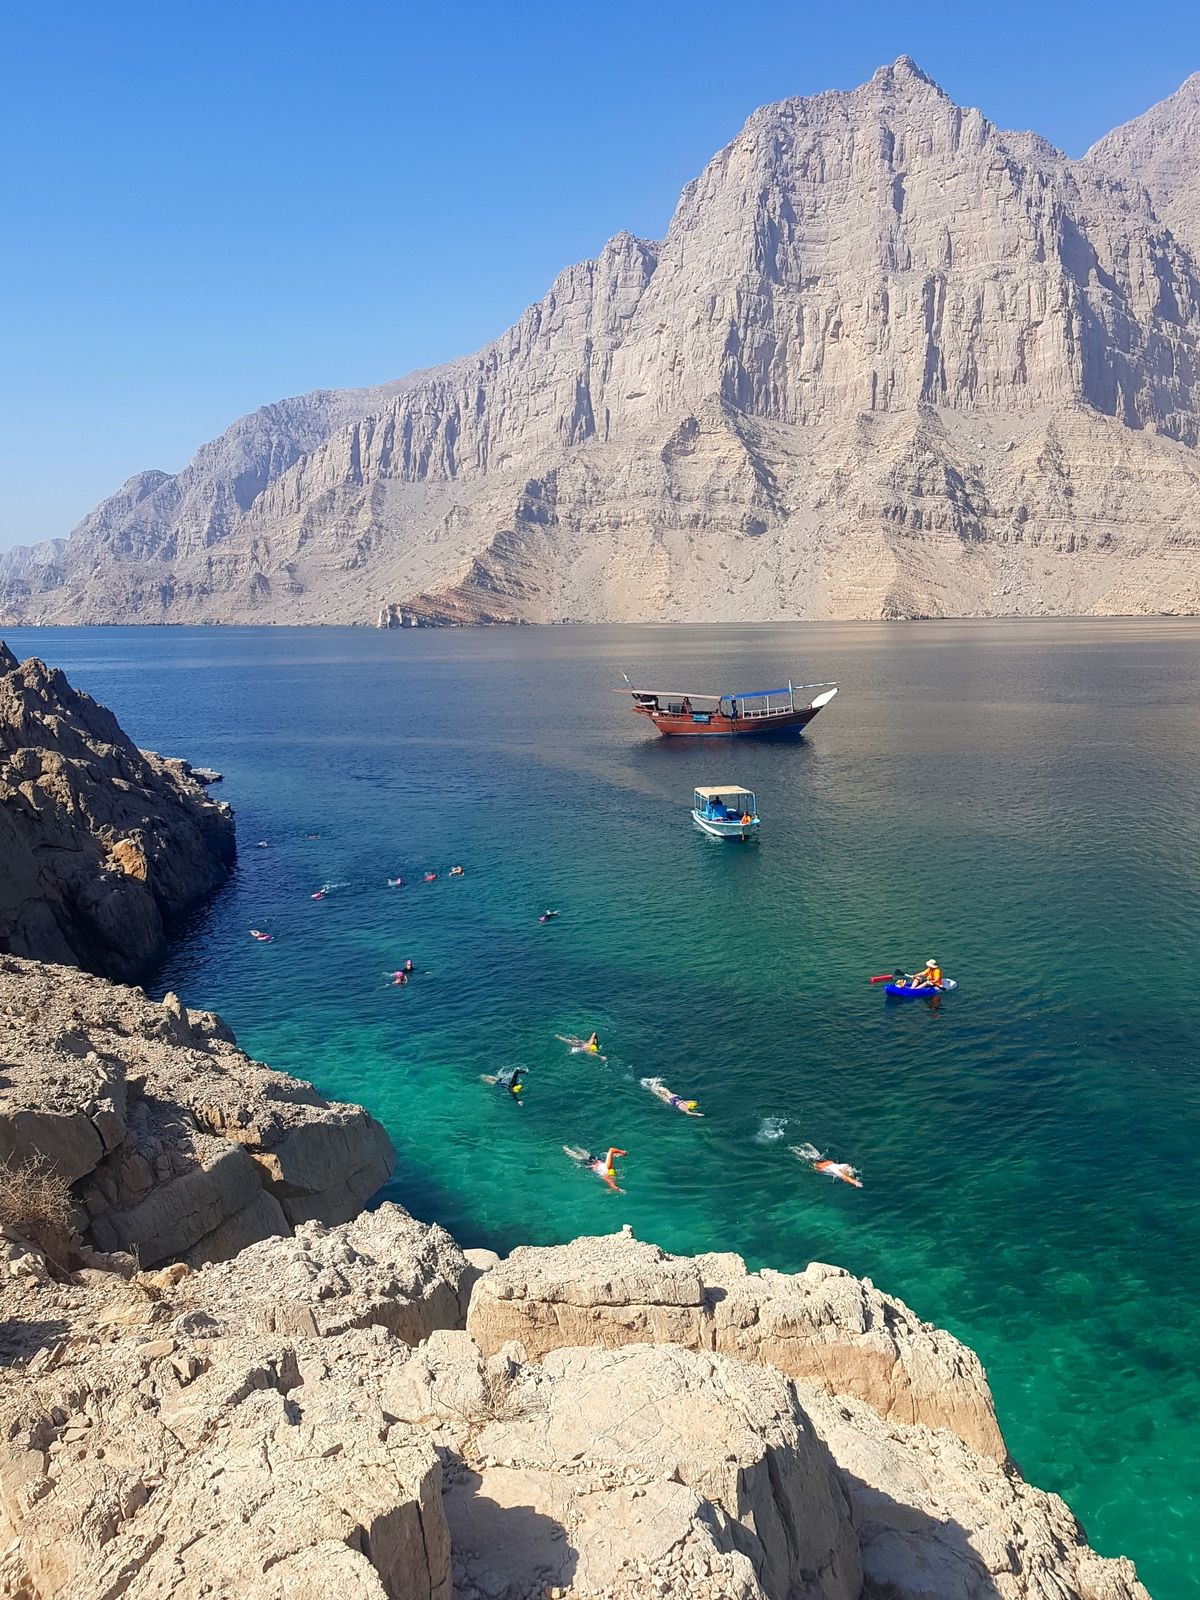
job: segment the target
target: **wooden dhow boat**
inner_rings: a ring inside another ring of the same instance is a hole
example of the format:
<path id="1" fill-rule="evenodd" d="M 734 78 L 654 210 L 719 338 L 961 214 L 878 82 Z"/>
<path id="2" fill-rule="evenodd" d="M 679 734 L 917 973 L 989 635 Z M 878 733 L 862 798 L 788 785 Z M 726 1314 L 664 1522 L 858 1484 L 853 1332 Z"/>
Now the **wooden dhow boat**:
<path id="1" fill-rule="evenodd" d="M 804 728 L 838 693 L 838 684 L 788 684 L 782 688 L 721 695 L 638 689 L 626 675 L 633 713 L 649 718 L 661 736 L 716 737 L 751 736 Z M 798 702 L 796 697 L 814 689 L 822 690 L 810 700 Z"/>

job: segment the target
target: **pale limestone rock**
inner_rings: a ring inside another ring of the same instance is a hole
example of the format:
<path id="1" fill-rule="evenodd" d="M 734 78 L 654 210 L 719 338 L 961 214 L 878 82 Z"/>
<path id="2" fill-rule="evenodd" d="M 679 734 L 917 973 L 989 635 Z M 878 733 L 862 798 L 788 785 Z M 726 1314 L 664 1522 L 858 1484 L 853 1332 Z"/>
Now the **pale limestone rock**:
<path id="1" fill-rule="evenodd" d="M 698 1256 L 710 1306 L 713 1346 L 724 1354 L 773 1365 L 792 1377 L 817 1382 L 833 1393 L 859 1397 L 886 1419 L 950 1430 L 979 1453 L 1003 1461 L 1007 1455 L 984 1370 L 974 1353 L 947 1333 L 919 1320 L 907 1306 L 839 1268 L 813 1263 L 803 1273 L 747 1272 L 739 1256 Z"/>
<path id="2" fill-rule="evenodd" d="M 303 1570 L 308 1594 L 345 1580 L 352 1597 L 387 1595 L 390 1600 L 449 1600 L 449 1546 L 441 1504 L 441 1472 L 432 1448 L 416 1430 L 390 1421 L 362 1384 L 342 1375 L 296 1387 L 295 1361 L 285 1347 L 226 1346 L 184 1385 L 161 1350 L 109 1348 L 76 1389 L 37 1382 L 23 1395 L 3 1394 L 7 1442 L 0 1480 L 0 1529 L 14 1592 L 61 1600 L 94 1600 L 115 1595 L 205 1594 L 239 1600 L 293 1592 L 271 1570 L 281 1561 Z M 336 1545 L 358 1557 L 347 1561 Z"/>
<path id="3" fill-rule="evenodd" d="M 274 1194 L 257 1187 L 252 1196 L 242 1208 L 228 1215 L 183 1253 L 187 1263 L 195 1267 L 229 1260 L 254 1243 L 290 1233 L 289 1221 Z"/>
<path id="4" fill-rule="evenodd" d="M 68 541 L 0 556 L 0 615 L 23 621 L 256 621 L 689 620 L 1143 612 L 1200 610 L 1200 367 L 1200 242 L 1195 231 L 1196 81 L 1074 162 L 1031 133 L 1007 133 L 947 96 L 904 56 L 857 88 L 765 106 L 685 189 L 663 242 L 617 234 L 594 260 L 567 268 L 516 324 L 480 353 L 380 390 L 303 396 L 242 419 L 176 475 L 141 474 L 88 516 Z"/>
<path id="5" fill-rule="evenodd" d="M 35 1097 L 22 1092 L 18 1081 L 8 1076 L 16 1065 L 5 1062 L 6 1087 L 0 1088 L 0 1160 L 19 1166 L 38 1156 L 51 1164 L 70 1183 L 92 1171 L 105 1155 L 119 1144 L 125 1134 L 126 1080 L 119 1063 L 101 1058 L 74 1035 L 60 1036 L 59 1069 L 45 1077 Z M 11 1037 L 4 1040 L 10 1054 L 15 1053 Z"/>
<path id="6" fill-rule="evenodd" d="M 384 1128 L 359 1107 L 327 1102 L 308 1084 L 254 1062 L 238 1050 L 229 1029 L 212 1014 L 187 1011 L 176 996 L 157 1006 L 139 990 L 118 987 L 75 970 L 0 955 L 0 1157 L 20 1162 L 42 1155 L 74 1183 L 85 1220 L 85 1241 L 103 1251 L 135 1252 L 143 1267 L 181 1256 L 195 1264 L 228 1257 L 247 1245 L 311 1219 L 331 1224 L 352 1218 L 390 1176 L 395 1156 Z"/>
<path id="7" fill-rule="evenodd" d="M 1127 183 L 1146 186 L 1157 214 L 1195 259 L 1200 259 L 1200 72 L 1193 72 L 1175 93 L 1140 116 L 1113 130 L 1090 148 L 1084 160 Z"/>
<path id="8" fill-rule="evenodd" d="M 407 1345 L 416 1345 L 439 1329 L 462 1326 L 471 1272 L 464 1255 L 444 1229 L 419 1222 L 397 1205 L 386 1204 L 343 1225 L 327 1228 L 317 1223 L 300 1224 L 293 1238 L 271 1238 L 182 1281 L 173 1297 L 176 1308 L 198 1310 L 227 1328 L 327 1337 L 352 1329 L 382 1326 Z"/>
<path id="9" fill-rule="evenodd" d="M 794 1387 L 777 1373 L 675 1348 L 636 1346 L 619 1351 L 559 1350 L 520 1373 L 505 1400 L 511 1414 L 485 1426 L 475 1435 L 467 1461 L 469 1471 L 447 1498 L 452 1538 L 478 1543 L 473 1527 L 481 1503 L 553 1505 L 559 1522 L 571 1527 L 577 1509 L 591 1520 L 593 1549 L 581 1552 L 583 1592 L 594 1592 L 621 1577 L 614 1556 L 625 1556 L 622 1531 L 630 1523 L 661 1545 L 668 1506 L 659 1495 L 645 1508 L 627 1492 L 644 1478 L 689 1489 L 697 1499 L 674 1497 L 676 1539 L 684 1539 L 706 1502 L 723 1536 L 712 1539 L 712 1551 L 744 1554 L 767 1595 L 795 1595 L 798 1600 L 857 1600 L 861 1583 L 857 1543 L 844 1487 L 797 1401 Z M 634 1537 L 635 1559 L 653 1554 Z M 495 1565 L 505 1552 L 492 1547 L 487 1559 Z"/>
<path id="10" fill-rule="evenodd" d="M 1027 1485 L 1014 1470 L 1006 1470 L 939 1432 L 886 1422 L 864 1404 L 798 1385 L 799 1398 L 819 1436 L 829 1445 L 848 1486 L 861 1539 L 864 1579 L 863 1600 L 1150 1600 L 1129 1561 L 1100 1559 L 1087 1545 L 1083 1531 L 1062 1499 Z"/>
<path id="11" fill-rule="evenodd" d="M 774 1366 L 783 1372 L 865 1400 L 885 1417 L 952 1430 L 979 1452 L 1003 1461 L 1007 1454 L 983 1368 L 975 1355 L 952 1336 L 919 1320 L 906 1306 L 840 1269 L 814 1264 L 800 1274 L 749 1273 L 737 1255 L 672 1257 L 654 1246 L 620 1235 L 578 1239 L 563 1247 L 518 1249 L 474 1286 L 466 1327 L 486 1355 L 515 1340 L 535 1359 L 563 1346 L 668 1342 Z"/>
<path id="12" fill-rule="evenodd" d="M 1128 1563 L 1096 1558 L 1063 1503 L 1022 1483 L 1015 1469 L 979 1457 L 947 1432 L 886 1422 L 868 1407 L 763 1367 L 677 1346 L 559 1349 L 534 1363 L 512 1344 L 486 1358 L 466 1333 L 443 1327 L 413 1350 L 391 1331 L 401 1320 L 378 1310 L 389 1291 L 429 1318 L 432 1274 L 444 1270 L 447 1310 L 466 1263 L 444 1236 L 384 1210 L 379 1230 L 303 1228 L 297 1239 L 266 1241 L 233 1262 L 195 1272 L 176 1266 L 128 1280 L 95 1268 L 59 1283 L 18 1240 L 0 1239 L 6 1319 L 0 1332 L 0 1592 L 32 1600 L 151 1600 L 168 1592 L 251 1600 L 403 1598 L 516 1600 L 557 1592 L 561 1600 L 633 1600 L 686 1594 L 689 1600 L 1125 1600 L 1148 1600 Z M 270 1288 L 295 1315 L 264 1314 Z"/>
<path id="13" fill-rule="evenodd" d="M 102 1250 L 132 1252 L 147 1267 L 187 1254 L 194 1255 L 211 1234 L 220 1229 L 223 1240 L 232 1219 L 252 1206 L 262 1191 L 255 1164 L 242 1148 L 216 1140 L 198 1138 L 190 1140 L 185 1165 L 164 1181 L 148 1180 L 146 1199 L 125 1209 L 118 1208 L 92 1216 L 89 1232 L 93 1242 Z"/>

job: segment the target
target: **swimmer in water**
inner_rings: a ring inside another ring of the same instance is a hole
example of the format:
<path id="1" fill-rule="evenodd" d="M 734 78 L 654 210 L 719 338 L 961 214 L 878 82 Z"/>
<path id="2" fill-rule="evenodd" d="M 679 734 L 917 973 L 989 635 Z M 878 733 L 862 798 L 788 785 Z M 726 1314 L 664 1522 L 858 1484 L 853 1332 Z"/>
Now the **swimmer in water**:
<path id="1" fill-rule="evenodd" d="M 324 886 L 310 896 L 311 900 L 322 900 L 328 895 L 328 886 Z"/>
<path id="2" fill-rule="evenodd" d="M 403 965 L 403 970 L 406 975 L 411 975 L 414 971 L 414 965 L 412 959 L 407 957 Z"/>
<path id="3" fill-rule="evenodd" d="M 694 1100 L 686 1100 L 674 1094 L 666 1088 L 661 1078 L 646 1078 L 641 1080 L 642 1086 L 646 1088 L 665 1104 L 689 1116 L 696 1117 L 704 1117 L 698 1108 L 698 1102 Z"/>
<path id="4" fill-rule="evenodd" d="M 464 868 L 460 865 L 456 865 L 451 868 L 449 874 L 451 876 L 458 876 L 460 877 L 464 875 Z"/>
<path id="5" fill-rule="evenodd" d="M 270 934 L 254 929 L 250 929 L 250 934 L 256 941 L 263 942 L 271 942 L 272 938 Z"/>
<path id="6" fill-rule="evenodd" d="M 557 910 L 547 909 L 539 918 L 539 922 L 544 924 L 556 918 L 559 914 Z"/>
<path id="7" fill-rule="evenodd" d="M 814 1170 L 839 1179 L 857 1188 L 863 1188 L 862 1181 L 854 1168 L 847 1163 L 838 1162 L 826 1159 L 814 1163 Z"/>
<path id="8" fill-rule="evenodd" d="M 269 848 L 269 841 L 263 840 L 257 842 L 257 848 Z"/>
<path id="9" fill-rule="evenodd" d="M 820 1151 L 810 1144 L 789 1147 L 791 1152 L 811 1166 L 813 1170 L 838 1179 L 861 1190 L 863 1184 L 858 1172 L 849 1163 L 839 1162 L 823 1157 Z"/>
<path id="10" fill-rule="evenodd" d="M 614 1192 L 623 1193 L 616 1183 L 616 1175 L 614 1163 L 616 1157 L 624 1157 L 628 1152 L 617 1147 L 610 1147 L 603 1157 L 596 1157 L 586 1150 L 581 1148 L 564 1146 L 563 1150 L 571 1159 L 587 1167 L 604 1181 Z"/>
<path id="11" fill-rule="evenodd" d="M 424 875 L 424 882 L 429 883 L 436 881 L 438 874 L 435 872 L 429 872 Z"/>
<path id="12" fill-rule="evenodd" d="M 501 1087 L 507 1091 L 514 1099 L 518 1099 L 523 1091 L 523 1086 L 520 1080 L 527 1075 L 527 1069 L 518 1066 L 504 1069 L 493 1075 L 484 1075 L 480 1081 Z"/>
<path id="13" fill-rule="evenodd" d="M 402 886 L 404 881 L 402 877 L 397 877 L 387 879 L 387 885 L 391 887 L 398 887 Z"/>
<path id="14" fill-rule="evenodd" d="M 317 839 L 320 837 L 320 833 L 309 833 L 304 836 L 310 840 Z"/>
<path id="15" fill-rule="evenodd" d="M 403 970 L 397 970 L 391 974 L 392 982 L 394 986 L 403 986 L 407 985 L 409 978 L 408 973 Z"/>
<path id="16" fill-rule="evenodd" d="M 576 1036 L 555 1035 L 558 1040 L 568 1045 L 571 1053 L 590 1053 L 602 1061 L 606 1061 L 607 1057 L 601 1053 L 597 1036 L 594 1032 L 587 1041 Z"/>

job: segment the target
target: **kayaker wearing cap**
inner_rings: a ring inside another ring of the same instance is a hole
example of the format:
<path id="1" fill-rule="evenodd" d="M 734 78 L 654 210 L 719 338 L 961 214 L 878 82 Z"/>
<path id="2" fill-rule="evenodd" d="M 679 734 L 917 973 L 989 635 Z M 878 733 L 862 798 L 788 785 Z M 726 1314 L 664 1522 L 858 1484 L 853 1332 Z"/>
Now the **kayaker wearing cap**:
<path id="1" fill-rule="evenodd" d="M 939 989 L 943 987 L 943 973 L 935 958 L 928 958 L 925 968 L 913 976 L 912 986 L 919 986 L 927 984 Z"/>

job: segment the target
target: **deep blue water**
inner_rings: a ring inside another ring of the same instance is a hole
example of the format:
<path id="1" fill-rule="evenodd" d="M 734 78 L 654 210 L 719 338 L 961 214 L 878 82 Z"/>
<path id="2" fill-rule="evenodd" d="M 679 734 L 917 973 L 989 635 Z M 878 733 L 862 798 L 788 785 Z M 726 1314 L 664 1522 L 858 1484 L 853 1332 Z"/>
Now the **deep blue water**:
<path id="1" fill-rule="evenodd" d="M 1066 1496 L 1102 1552 L 1131 1554 L 1157 1600 L 1197 1593 L 1200 1085 L 1194 1006 L 1200 914 L 1200 625 L 1182 622 L 477 630 L 391 633 L 345 630 L 14 630 L 17 653 L 40 653 L 107 704 L 138 742 L 221 768 L 240 822 L 241 862 L 233 882 L 189 927 L 156 984 L 223 1013 L 251 1052 L 377 1112 L 400 1153 L 393 1196 L 475 1245 L 556 1240 L 625 1223 L 673 1250 L 731 1249 L 786 1270 L 823 1258 L 867 1275 L 976 1347 L 988 1367 L 1008 1441 L 1029 1478 Z M 709 746 L 656 741 L 614 690 L 625 669 L 687 688 L 737 689 L 801 677 L 842 680 L 842 693 L 801 741 Z M 758 789 L 763 833 L 747 847 L 706 841 L 687 819 L 693 784 L 733 780 Z M 961 988 L 941 1005 L 887 1005 L 866 977 L 935 954 Z M 628 1149 L 620 1197 L 567 1161 L 562 1144 Z M 814 1175 L 787 1151 L 802 1140 L 859 1166 L 861 1192 Z M 678 1117 L 639 1086 L 651 1074 L 702 1103 L 705 1121 Z M 513 1062 L 531 1069 L 522 1105 L 479 1078 Z M 555 1037 L 597 1029 L 608 1063 L 569 1055 Z M 384 976 L 409 956 L 419 971 L 405 990 Z"/>

